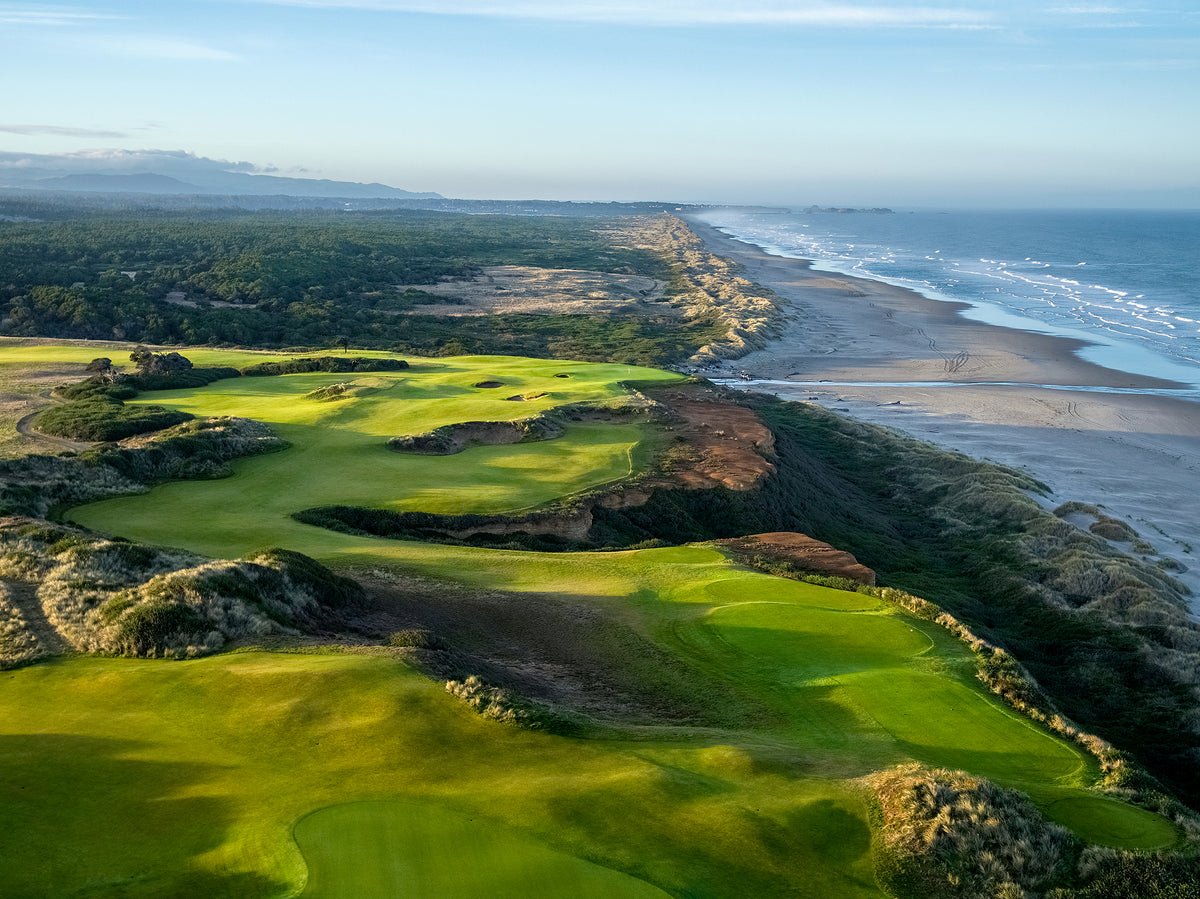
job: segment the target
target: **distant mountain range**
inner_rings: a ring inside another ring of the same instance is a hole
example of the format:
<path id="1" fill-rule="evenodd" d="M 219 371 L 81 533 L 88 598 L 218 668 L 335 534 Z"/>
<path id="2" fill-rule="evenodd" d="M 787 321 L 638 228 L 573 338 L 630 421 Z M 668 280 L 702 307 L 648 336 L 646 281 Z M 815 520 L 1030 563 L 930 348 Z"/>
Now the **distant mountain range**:
<path id="1" fill-rule="evenodd" d="M 380 184 L 290 177 L 231 170 L 248 166 L 244 163 L 226 163 L 182 153 L 158 151 L 115 151 L 108 155 L 89 156 L 80 154 L 18 156 L 12 153 L 0 153 L 0 187 L 77 192 L 126 193 L 168 195 L 277 196 L 362 199 L 440 199 L 442 195 L 432 192 L 415 192 Z"/>

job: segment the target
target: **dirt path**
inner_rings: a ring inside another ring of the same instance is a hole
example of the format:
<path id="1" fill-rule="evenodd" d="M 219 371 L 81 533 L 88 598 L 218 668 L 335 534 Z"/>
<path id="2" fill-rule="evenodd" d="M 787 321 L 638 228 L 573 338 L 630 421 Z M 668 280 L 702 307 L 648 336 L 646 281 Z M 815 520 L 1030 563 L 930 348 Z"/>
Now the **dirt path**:
<path id="1" fill-rule="evenodd" d="M 64 449 L 79 452 L 91 448 L 94 443 L 74 441 L 42 433 L 33 429 L 32 424 L 35 417 L 45 409 L 40 408 L 22 417 L 16 423 L 15 428 L 20 435 L 36 442 L 48 444 Z M 38 395 L 54 404 L 58 402 L 48 390 Z"/>

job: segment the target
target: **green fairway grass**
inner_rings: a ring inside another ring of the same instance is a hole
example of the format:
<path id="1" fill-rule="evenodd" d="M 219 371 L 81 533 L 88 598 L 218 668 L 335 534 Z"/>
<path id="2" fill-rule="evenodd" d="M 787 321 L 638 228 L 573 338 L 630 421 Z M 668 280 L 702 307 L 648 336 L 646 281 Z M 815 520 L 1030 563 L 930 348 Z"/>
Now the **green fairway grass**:
<path id="1" fill-rule="evenodd" d="M 168 896 L 276 896 L 301 888 L 309 873 L 292 837 L 292 826 L 311 812 L 342 803 L 385 798 L 430 803 L 513 830 L 511 836 L 635 876 L 679 896 L 776 895 L 789 892 L 856 897 L 880 896 L 873 883 L 869 835 L 861 796 L 834 780 L 795 777 L 765 761 L 775 751 L 733 747 L 740 736 L 711 734 L 665 743 L 573 740 L 529 732 L 485 720 L 429 681 L 385 657 L 240 653 L 178 663 L 80 657 L 4 673 L 0 695 L 0 879 L 8 895 Z M 319 829 L 306 844 L 299 829 L 304 853 L 336 852 L 345 836 L 324 844 Z M 625 895 L 653 895 L 636 881 Z M 396 895 L 385 889 L 362 897 Z"/>
<path id="2" fill-rule="evenodd" d="M 1179 835 L 1175 827 L 1160 816 L 1146 810 L 1131 808 L 1128 804 L 1096 795 L 1066 796 L 1052 802 L 1046 811 L 1050 818 L 1074 831 L 1086 841 L 1105 846 L 1134 850 L 1153 850 L 1171 846 L 1178 841 Z"/>
<path id="3" fill-rule="evenodd" d="M 331 806 L 308 815 L 295 826 L 295 837 L 308 865 L 308 880 L 302 899 L 357 899 L 364 896 L 402 896 L 414 899 L 529 899 L 570 896 L 582 899 L 665 898 L 668 894 L 632 877 L 547 848 L 493 822 L 429 805 L 376 801 Z"/>
<path id="4" fill-rule="evenodd" d="M 511 446 L 479 446 L 451 456 L 424 456 L 393 452 L 385 445 L 390 436 L 422 433 L 455 421 L 520 419 L 564 403 L 601 402 L 622 395 L 622 379 L 671 381 L 679 376 L 647 369 L 496 357 L 416 361 L 407 371 L 359 377 L 326 373 L 228 379 L 200 389 L 146 393 L 134 402 L 150 402 L 202 416 L 232 415 L 264 421 L 293 446 L 283 452 L 238 462 L 233 477 L 211 482 L 179 482 L 160 486 L 149 494 L 116 498 L 70 512 L 80 524 L 145 542 L 189 548 L 212 556 L 234 556 L 280 544 L 322 556 L 342 542 L 326 531 L 291 521 L 290 514 L 314 506 L 337 504 L 444 513 L 492 513 L 518 511 L 627 476 L 645 464 L 654 444 L 645 424 L 575 423 L 558 439 Z M 359 390 L 346 399 L 318 402 L 305 394 L 335 383 L 360 384 Z M 533 401 L 511 402 L 504 397 L 530 392 L 546 394 Z M 501 381 L 502 388 L 477 388 L 482 381 Z"/>
<path id="5" fill-rule="evenodd" d="M 430 895 L 765 896 L 878 897 L 864 775 L 911 761 L 960 769 L 1028 792 L 1043 811 L 1090 842 L 1135 850 L 1170 845 L 1177 833 L 1166 820 L 1089 790 L 1100 774 L 1095 759 L 1013 712 L 978 683 L 974 657 L 947 632 L 874 597 L 746 571 L 710 545 L 582 554 L 518 552 L 359 537 L 299 524 L 290 513 L 328 502 L 438 512 L 503 512 L 532 507 L 639 471 L 655 448 L 648 424 L 578 423 L 556 440 L 432 457 L 390 452 L 385 440 L 458 421 L 513 419 L 564 403 L 613 399 L 626 379 L 671 381 L 677 375 L 614 366 L 479 356 L 415 361 L 407 371 L 357 375 L 311 374 L 225 380 L 200 389 L 146 393 L 137 399 L 204 415 L 240 415 L 266 421 L 292 448 L 239 461 L 228 479 L 176 483 L 70 510 L 67 517 L 117 536 L 232 558 L 275 546 L 301 551 L 343 571 L 452 581 L 465 587 L 532 595 L 620 623 L 680 666 L 678 690 L 702 715 L 694 725 L 602 722 L 603 740 L 556 736 L 490 721 L 385 651 L 238 652 L 183 662 L 73 657 L 0 674 L 0 883 L 14 895 L 281 897 Z M 354 381 L 349 398 L 325 402 L 305 398 L 313 389 Z M 620 654 L 613 648 L 610 663 L 631 670 L 662 670 Z M 539 400 L 509 403 L 504 396 L 545 392 Z M 220 350 L 212 364 L 244 364 Z"/>

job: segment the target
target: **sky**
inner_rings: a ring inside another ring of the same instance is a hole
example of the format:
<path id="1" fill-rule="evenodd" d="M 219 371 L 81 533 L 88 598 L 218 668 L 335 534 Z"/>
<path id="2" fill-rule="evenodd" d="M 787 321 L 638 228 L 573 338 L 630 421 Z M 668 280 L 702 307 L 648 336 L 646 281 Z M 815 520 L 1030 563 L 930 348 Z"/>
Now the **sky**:
<path id="1" fill-rule="evenodd" d="M 8 154 L 104 154 L 119 150 L 170 150 L 281 175 L 370 182 L 458 197 L 920 207 L 1059 206 L 1200 207 L 1200 5 L 1193 0 L 1074 2 L 831 3 L 784 0 L 117 0 L 64 4 L 0 1 L 0 150 Z"/>

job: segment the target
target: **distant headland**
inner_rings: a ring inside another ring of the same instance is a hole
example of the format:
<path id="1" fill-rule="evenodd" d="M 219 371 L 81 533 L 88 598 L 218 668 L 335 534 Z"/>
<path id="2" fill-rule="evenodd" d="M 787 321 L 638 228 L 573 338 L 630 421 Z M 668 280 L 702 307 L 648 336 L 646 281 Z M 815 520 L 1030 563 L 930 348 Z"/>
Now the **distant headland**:
<path id="1" fill-rule="evenodd" d="M 880 214 L 894 214 L 894 210 L 885 207 L 871 208 L 819 207 L 821 206 L 813 205 L 801 210 L 804 214 L 824 214 L 835 213 L 846 214 L 857 213 Z"/>

